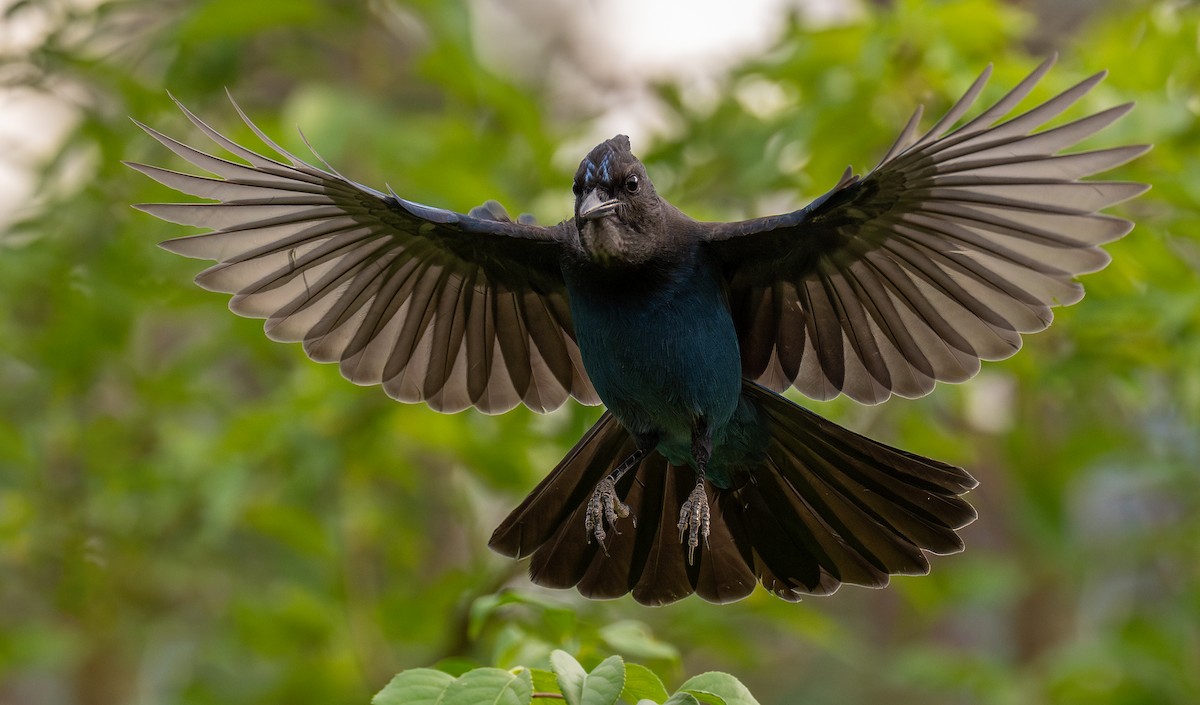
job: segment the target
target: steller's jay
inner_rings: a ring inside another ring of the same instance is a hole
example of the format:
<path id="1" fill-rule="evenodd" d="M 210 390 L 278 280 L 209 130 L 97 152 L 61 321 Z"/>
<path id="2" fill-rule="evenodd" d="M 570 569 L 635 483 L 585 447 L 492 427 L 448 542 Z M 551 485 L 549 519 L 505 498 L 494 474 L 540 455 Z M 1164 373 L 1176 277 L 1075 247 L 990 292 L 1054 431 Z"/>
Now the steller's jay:
<path id="1" fill-rule="evenodd" d="M 892 448 L 839 427 L 779 395 L 790 386 L 817 400 L 844 394 L 864 404 L 927 394 L 937 381 L 960 382 L 1021 347 L 1021 335 L 1048 327 L 1052 306 L 1075 303 L 1084 293 L 1074 276 L 1103 268 L 1110 258 L 1098 246 L 1127 234 L 1132 223 L 1096 212 L 1145 190 L 1141 184 L 1079 180 L 1124 163 L 1148 148 L 1129 146 L 1058 155 L 1128 112 L 1129 103 L 1034 133 L 1099 83 L 1102 73 L 1005 122 L 1000 122 L 1050 69 L 1051 58 L 981 115 L 951 130 L 979 95 L 990 68 L 930 131 L 918 137 L 919 109 L 877 167 L 861 179 L 848 170 L 830 192 L 792 213 L 729 223 L 696 222 L 660 197 L 624 135 L 603 142 L 584 157 L 574 177 L 575 216 L 546 228 L 523 216 L 514 222 L 494 201 L 462 214 L 419 204 L 361 185 L 290 155 L 238 114 L 284 162 L 255 153 L 223 137 L 180 105 L 194 126 L 245 164 L 214 157 L 141 125 L 175 154 L 221 178 L 200 177 L 133 163 L 131 167 L 178 191 L 218 202 L 137 206 L 165 220 L 214 230 L 162 244 L 173 253 L 218 261 L 195 280 L 204 288 L 234 294 L 229 307 L 240 315 L 263 318 L 269 338 L 300 342 L 313 360 L 334 363 L 355 384 L 381 384 L 390 396 L 450 413 L 471 407 L 497 414 L 521 403 L 544 413 L 572 398 L 608 409 L 588 433 L 496 530 L 489 545 L 509 557 L 531 556 L 532 581 L 602 599 L 631 593 L 644 604 L 666 604 L 693 593 L 722 603 L 746 597 L 758 582 L 784 600 L 832 592 L 842 583 L 883 587 L 892 574 L 926 574 L 927 555 L 961 551 L 958 530 L 977 516 L 961 495 L 977 484 L 963 469 Z"/>

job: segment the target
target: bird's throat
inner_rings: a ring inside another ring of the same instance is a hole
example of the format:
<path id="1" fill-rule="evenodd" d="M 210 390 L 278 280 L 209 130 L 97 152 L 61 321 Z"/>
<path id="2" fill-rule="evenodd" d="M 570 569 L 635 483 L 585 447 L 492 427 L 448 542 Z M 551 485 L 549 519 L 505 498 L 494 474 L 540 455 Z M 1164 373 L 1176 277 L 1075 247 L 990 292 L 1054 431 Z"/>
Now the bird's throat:
<path id="1" fill-rule="evenodd" d="M 648 262 L 653 256 L 653 245 L 637 232 L 630 229 L 615 216 L 607 216 L 586 222 L 581 232 L 582 245 L 590 260 L 595 264 L 606 266 L 619 266 L 638 265 Z"/>
<path id="2" fill-rule="evenodd" d="M 624 261 L 624 254 L 626 238 L 622 228 L 616 218 L 610 217 L 601 217 L 587 222 L 582 230 L 582 243 L 590 259 L 599 264 L 613 264 Z"/>

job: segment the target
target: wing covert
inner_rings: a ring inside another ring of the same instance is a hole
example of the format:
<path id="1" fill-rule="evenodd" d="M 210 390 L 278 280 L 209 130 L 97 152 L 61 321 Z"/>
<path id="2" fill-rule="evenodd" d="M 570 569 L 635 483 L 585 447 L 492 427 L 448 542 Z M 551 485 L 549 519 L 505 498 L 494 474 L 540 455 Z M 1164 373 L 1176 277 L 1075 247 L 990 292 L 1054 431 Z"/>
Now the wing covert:
<path id="1" fill-rule="evenodd" d="M 981 360 L 1005 359 L 1021 347 L 1021 334 L 1044 330 L 1052 321 L 1051 307 L 1078 302 L 1084 292 L 1074 277 L 1104 268 L 1110 258 L 1099 246 L 1127 234 L 1133 224 L 1097 211 L 1145 191 L 1145 184 L 1079 180 L 1134 159 L 1149 146 L 1128 146 L 1064 154 L 1058 153 L 1107 126 L 1133 107 L 1128 103 L 1040 132 L 1032 132 L 1073 104 L 1105 76 L 1098 74 L 1018 116 L 999 123 L 1052 66 L 1052 57 L 992 106 L 954 131 L 949 131 L 970 108 L 990 74 L 990 66 L 940 121 L 918 137 L 919 109 L 877 167 L 860 180 L 848 171 L 832 190 L 801 211 L 711 227 L 708 246 L 724 267 L 741 344 L 745 376 L 779 392 L 791 385 L 812 398 L 829 399 L 842 392 L 861 403 L 879 403 L 893 394 L 914 398 L 930 392 L 936 381 L 962 382 L 978 372 Z"/>
<path id="2" fill-rule="evenodd" d="M 308 357 L 320 362 L 337 362 L 344 377 L 360 385 L 381 384 L 391 397 L 408 402 L 424 401 L 438 411 L 454 412 L 473 406 L 487 413 L 503 412 L 522 402 L 539 413 L 557 408 L 570 396 L 590 405 L 599 401 L 582 367 L 558 260 L 569 223 L 545 229 L 525 216 L 513 223 L 498 203 L 490 202 L 465 214 L 426 206 L 355 183 L 323 163 L 323 169 L 299 159 L 274 143 L 233 104 L 254 134 L 286 161 L 278 161 L 240 146 L 218 133 L 176 101 L 190 121 L 216 144 L 246 163 L 231 161 L 200 151 L 137 122 L 147 133 L 188 162 L 218 177 L 197 176 L 141 164 L 128 165 L 176 191 L 216 201 L 212 203 L 144 204 L 136 207 L 170 222 L 209 228 L 213 231 L 167 241 L 161 246 L 180 255 L 218 261 L 195 278 L 206 289 L 233 294 L 229 308 L 239 315 L 266 319 L 264 330 L 274 341 L 301 342 Z"/>

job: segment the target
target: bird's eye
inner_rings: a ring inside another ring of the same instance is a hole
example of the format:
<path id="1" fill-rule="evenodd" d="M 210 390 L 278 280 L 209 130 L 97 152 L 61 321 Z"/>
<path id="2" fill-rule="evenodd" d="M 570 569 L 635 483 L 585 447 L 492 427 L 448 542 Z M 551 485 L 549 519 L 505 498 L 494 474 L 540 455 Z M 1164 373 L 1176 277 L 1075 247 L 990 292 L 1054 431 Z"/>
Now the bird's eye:
<path id="1" fill-rule="evenodd" d="M 627 192 L 631 193 L 635 193 L 639 190 L 640 183 L 637 175 L 631 175 L 626 178 L 624 186 Z"/>

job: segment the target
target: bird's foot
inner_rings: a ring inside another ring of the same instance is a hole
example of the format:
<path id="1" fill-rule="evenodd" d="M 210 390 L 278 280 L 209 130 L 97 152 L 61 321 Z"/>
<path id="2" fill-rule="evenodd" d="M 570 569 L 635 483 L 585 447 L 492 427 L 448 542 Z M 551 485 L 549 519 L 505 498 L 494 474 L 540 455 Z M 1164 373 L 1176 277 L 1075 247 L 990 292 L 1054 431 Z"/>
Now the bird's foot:
<path id="1" fill-rule="evenodd" d="M 598 484 L 588 503 L 585 520 L 585 527 L 589 544 L 593 536 L 607 555 L 607 548 L 604 543 L 607 536 L 605 524 L 617 534 L 616 525 L 617 519 L 630 517 L 636 529 L 636 517 L 632 517 L 632 508 L 617 497 L 616 484 L 627 472 L 637 466 L 647 453 L 646 449 L 638 448 L 614 470 Z"/>
<path id="2" fill-rule="evenodd" d="M 702 538 L 707 548 L 710 529 L 710 510 L 706 492 L 704 479 L 701 474 L 694 489 L 681 507 L 680 518 L 677 526 L 680 532 L 680 542 L 683 542 L 685 533 L 687 534 L 688 556 L 689 565 L 694 564 L 694 553 Z"/>
<path id="3" fill-rule="evenodd" d="M 589 535 L 588 542 L 593 535 L 602 548 L 607 552 L 604 542 L 607 537 L 605 529 L 605 524 L 616 533 L 621 533 L 615 529 L 618 518 L 632 517 L 631 508 L 625 503 L 619 500 L 617 496 L 614 477 L 610 475 L 599 483 L 588 504 L 585 522 L 585 527 Z M 636 518 L 632 519 L 636 528 Z"/>

